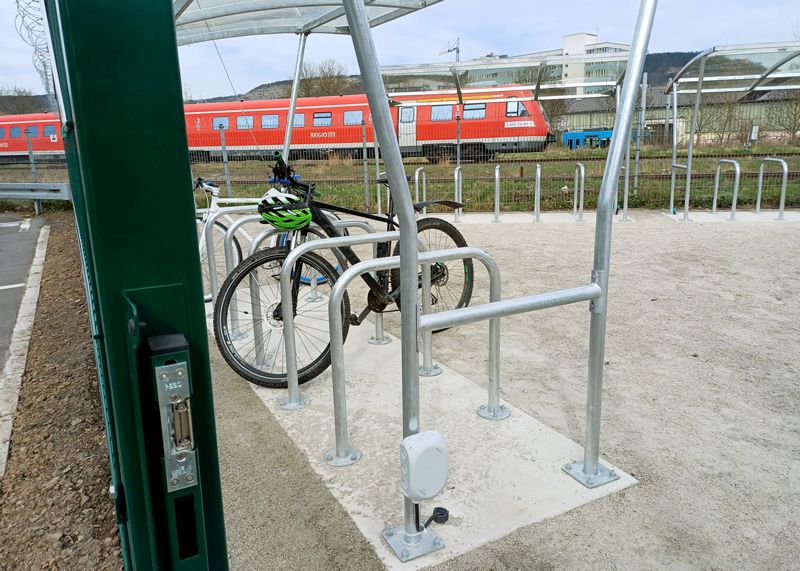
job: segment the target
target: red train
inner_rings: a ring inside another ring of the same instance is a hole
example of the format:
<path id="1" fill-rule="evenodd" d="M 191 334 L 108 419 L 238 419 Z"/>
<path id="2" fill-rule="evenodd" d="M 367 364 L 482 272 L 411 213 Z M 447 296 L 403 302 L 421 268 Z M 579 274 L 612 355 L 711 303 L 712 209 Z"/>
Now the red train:
<path id="1" fill-rule="evenodd" d="M 463 92 L 464 105 L 458 104 L 455 92 L 438 92 L 422 95 L 404 95 L 391 97 L 391 112 L 403 156 L 424 156 L 432 161 L 455 157 L 459 114 L 462 157 L 486 159 L 496 152 L 517 152 L 540 151 L 545 148 L 550 126 L 539 103 L 531 100 L 531 92 L 524 90 L 508 91 L 474 90 Z M 219 130 L 224 128 L 227 150 L 232 155 L 257 157 L 282 148 L 288 112 L 288 99 L 196 104 L 185 104 L 186 124 L 190 153 L 194 161 L 209 161 L 221 154 Z M 364 128 L 370 155 L 374 139 L 366 95 L 346 95 L 342 96 L 303 98 L 298 99 L 292 138 L 292 157 L 319 158 L 333 154 L 344 156 L 361 156 Z M 31 114 L 0 117 L 0 157 L 24 157 L 27 153 L 25 130 L 30 128 L 32 148 L 39 154 L 63 154 L 60 125 L 56 114 Z"/>

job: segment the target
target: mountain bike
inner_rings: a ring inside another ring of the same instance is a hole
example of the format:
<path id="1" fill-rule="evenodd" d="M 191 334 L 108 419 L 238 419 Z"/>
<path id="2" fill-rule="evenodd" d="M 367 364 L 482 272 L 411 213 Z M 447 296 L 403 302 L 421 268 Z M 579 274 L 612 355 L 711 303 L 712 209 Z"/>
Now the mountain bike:
<path id="1" fill-rule="evenodd" d="M 289 251 L 320 230 L 327 237 L 341 236 L 328 213 L 336 213 L 384 224 L 388 232 L 398 229 L 393 199 L 384 215 L 366 213 L 319 201 L 315 183 L 301 182 L 294 177 L 294 172 L 276 152 L 275 179 L 282 181 L 280 189 L 272 188 L 258 207 L 264 221 L 287 233 L 280 246 L 262 250 L 243 260 L 223 282 L 215 304 L 213 328 L 220 351 L 227 362 L 240 376 L 258 385 L 273 388 L 287 387 L 280 290 L 280 272 Z M 330 364 L 328 305 L 329 294 L 340 272 L 320 254 L 309 252 L 300 257 L 292 272 L 292 303 L 295 320 L 298 378 L 301 384 L 321 374 Z M 430 291 L 432 312 L 463 307 L 469 304 L 473 288 L 473 265 L 470 259 L 431 264 Z M 351 315 L 349 295 L 345 293 L 343 300 L 343 335 L 345 339 L 350 326 L 360 325 L 371 312 L 384 313 L 405 301 L 400 298 L 400 270 L 395 269 L 360 276 L 368 288 L 364 309 Z M 418 237 L 429 251 L 467 246 L 466 240 L 454 225 L 439 218 L 427 217 L 417 220 Z M 450 208 L 463 208 L 462 204 L 446 200 L 429 200 L 414 205 L 416 212 L 435 204 Z M 399 254 L 399 242 L 393 247 L 388 243 L 377 243 L 376 253 L 379 258 Z M 362 260 L 349 246 L 338 249 L 349 265 Z M 388 179 L 377 180 L 388 187 Z M 418 272 L 419 287 L 423 280 Z"/>

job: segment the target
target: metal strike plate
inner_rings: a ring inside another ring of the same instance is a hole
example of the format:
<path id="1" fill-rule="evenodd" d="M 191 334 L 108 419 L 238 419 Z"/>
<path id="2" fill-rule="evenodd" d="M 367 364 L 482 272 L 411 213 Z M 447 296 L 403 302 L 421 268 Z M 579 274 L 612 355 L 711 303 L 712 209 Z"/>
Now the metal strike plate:
<path id="1" fill-rule="evenodd" d="M 165 473 L 168 492 L 174 492 L 197 484 L 197 469 L 196 454 L 194 450 L 194 435 L 192 422 L 188 363 L 183 362 L 154 367 L 156 379 L 159 406 L 161 413 L 162 438 L 164 449 Z"/>
<path id="2" fill-rule="evenodd" d="M 392 528 L 385 529 L 381 535 L 401 562 L 406 562 L 444 548 L 444 540 L 430 528 L 427 528 L 416 536 L 412 542 L 406 540 L 410 539 L 406 534 L 403 524 Z"/>

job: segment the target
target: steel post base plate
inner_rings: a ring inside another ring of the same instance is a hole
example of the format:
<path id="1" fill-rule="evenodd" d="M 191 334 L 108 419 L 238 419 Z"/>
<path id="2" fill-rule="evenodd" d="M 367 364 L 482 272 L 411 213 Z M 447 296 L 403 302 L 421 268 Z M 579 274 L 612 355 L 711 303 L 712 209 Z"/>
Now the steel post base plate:
<path id="1" fill-rule="evenodd" d="M 505 419 L 509 417 L 511 413 L 510 409 L 502 403 L 497 411 L 490 411 L 486 405 L 481 405 L 477 410 L 477 414 L 481 417 L 488 420 L 501 420 Z"/>
<path id="2" fill-rule="evenodd" d="M 592 489 L 619 479 L 619 474 L 614 470 L 612 470 L 598 463 L 597 468 L 597 473 L 593 475 L 583 473 L 583 461 L 575 461 L 577 462 L 565 464 L 562 468 L 564 471 L 586 487 Z"/>
<path id="3" fill-rule="evenodd" d="M 368 339 L 368 343 L 374 345 L 384 345 L 389 344 L 392 340 L 391 338 L 385 335 L 381 338 L 377 338 L 377 337 L 373 335 Z"/>
<path id="4" fill-rule="evenodd" d="M 295 410 L 301 409 L 308 405 L 311 401 L 310 397 L 300 394 L 298 402 L 291 402 L 289 397 L 285 397 L 278 399 L 278 405 L 281 409 L 290 411 Z"/>
<path id="5" fill-rule="evenodd" d="M 401 562 L 406 562 L 436 551 L 444 547 L 444 542 L 441 537 L 429 528 L 420 533 L 419 542 L 412 544 L 405 543 L 405 529 L 403 524 L 392 528 L 386 529 L 382 532 L 383 538 L 392 549 Z"/>
<path id="6" fill-rule="evenodd" d="M 337 456 L 335 447 L 330 449 L 324 453 L 323 457 L 326 463 L 335 467 L 343 467 L 351 465 L 361 459 L 362 455 L 361 451 L 357 448 L 352 446 L 347 449 L 346 455 L 342 457 Z"/>
<path id="7" fill-rule="evenodd" d="M 419 375 L 425 377 L 431 377 L 436 376 L 442 373 L 442 369 L 434 362 L 431 367 L 428 368 L 423 365 L 419 365 Z"/>

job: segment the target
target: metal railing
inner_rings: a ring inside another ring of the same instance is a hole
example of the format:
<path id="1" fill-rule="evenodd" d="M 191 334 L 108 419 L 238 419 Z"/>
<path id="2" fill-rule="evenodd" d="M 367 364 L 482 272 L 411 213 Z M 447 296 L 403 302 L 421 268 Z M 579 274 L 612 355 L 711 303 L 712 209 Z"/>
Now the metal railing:
<path id="1" fill-rule="evenodd" d="M 71 200 L 70 188 L 68 183 L 31 183 L 0 183 L 0 199 L 25 200 L 32 200 L 36 201 L 47 200 Z"/>
<path id="2" fill-rule="evenodd" d="M 576 163 L 574 178 L 573 199 L 573 219 L 577 222 L 583 222 L 584 204 L 585 180 L 585 167 L 581 162 Z"/>
<path id="3" fill-rule="evenodd" d="M 712 204 L 712 213 L 716 215 L 721 170 L 724 164 L 728 164 L 733 165 L 735 174 L 734 181 L 730 216 L 729 220 L 733 221 L 735 218 L 741 174 L 741 169 L 738 161 L 730 159 L 720 159 L 717 164 L 714 181 Z"/>
<path id="4" fill-rule="evenodd" d="M 788 167 L 787 162 L 783 159 L 772 157 L 765 157 L 761 162 L 759 166 L 759 170 L 757 188 L 757 194 L 755 212 L 760 214 L 761 200 L 762 194 L 764 169 L 767 163 L 776 163 L 782 166 L 782 178 L 778 220 L 783 221 L 788 178 Z"/>
<path id="5" fill-rule="evenodd" d="M 334 466 L 345 466 L 356 462 L 361 456 L 360 450 L 350 444 L 348 437 L 348 425 L 347 418 L 342 303 L 345 291 L 351 282 L 364 273 L 400 267 L 400 256 L 363 261 L 353 266 L 341 275 L 331 291 L 329 303 L 329 320 L 335 432 L 335 446 L 324 454 L 325 461 Z M 420 253 L 418 259 L 423 271 L 423 284 L 430 280 L 430 264 L 468 258 L 477 259 L 483 263 L 490 275 L 490 299 L 500 300 L 500 274 L 496 263 L 492 257 L 478 248 L 466 247 Z M 479 406 L 477 413 L 482 417 L 491 420 L 500 420 L 510 416 L 510 410 L 499 402 L 499 369 L 500 363 L 499 354 L 500 332 L 499 318 L 491 318 L 490 323 L 488 404 Z M 423 317 L 429 317 L 430 305 L 430 296 L 423 294 L 423 300 L 428 300 L 427 307 L 423 307 Z M 420 328 L 420 333 L 430 334 L 438 327 Z"/>

